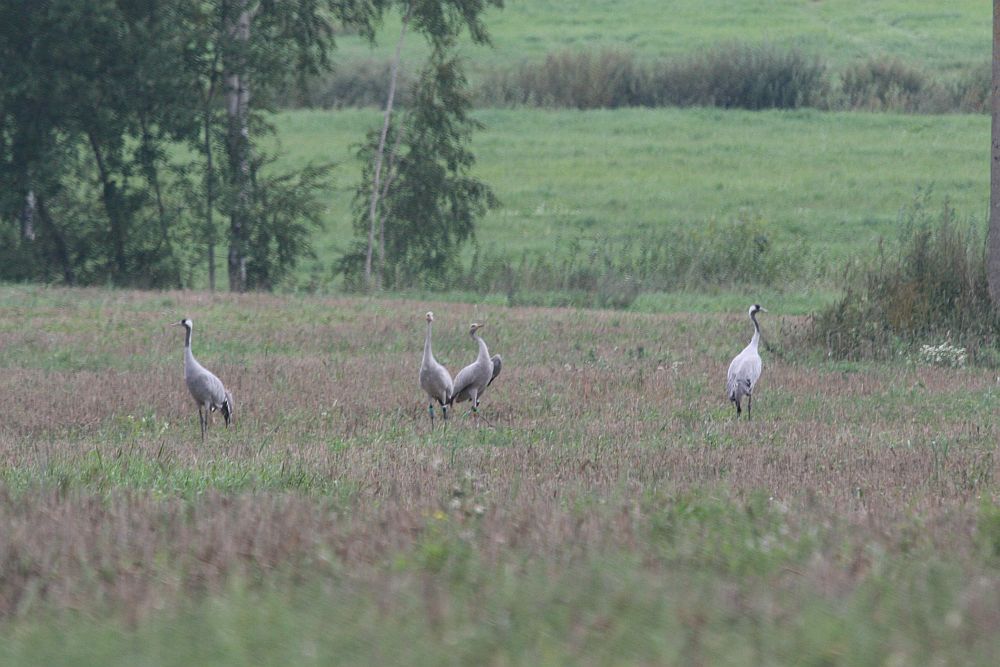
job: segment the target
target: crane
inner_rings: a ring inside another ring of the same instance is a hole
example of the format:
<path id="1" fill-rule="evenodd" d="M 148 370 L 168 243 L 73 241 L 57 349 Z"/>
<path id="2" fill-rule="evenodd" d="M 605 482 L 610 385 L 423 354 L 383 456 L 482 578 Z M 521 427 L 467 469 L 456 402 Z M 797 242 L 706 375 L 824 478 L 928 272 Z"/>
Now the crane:
<path id="1" fill-rule="evenodd" d="M 453 390 L 453 381 L 449 371 L 435 359 L 432 350 L 432 323 L 434 319 L 433 312 L 427 311 L 426 316 L 427 327 L 425 338 L 423 356 L 419 372 L 419 382 L 422 389 L 427 393 L 431 400 L 428 408 L 430 416 L 432 429 L 434 425 L 434 401 L 437 401 L 441 408 L 443 419 L 448 420 L 448 410 Z"/>
<path id="2" fill-rule="evenodd" d="M 472 412 L 479 416 L 478 409 L 479 403 L 486 389 L 499 375 L 502 367 L 502 358 L 499 354 L 490 357 L 487 345 L 477 332 L 485 325 L 473 322 L 470 326 L 470 334 L 477 343 L 479 350 L 476 360 L 461 370 L 454 378 L 453 394 L 450 403 L 458 403 L 468 400 L 472 402 Z"/>
<path id="3" fill-rule="evenodd" d="M 743 395 L 747 396 L 747 416 L 750 420 L 752 397 L 752 391 L 761 374 L 762 364 L 758 349 L 760 334 L 760 328 L 756 318 L 757 312 L 769 312 L 758 304 L 753 304 L 749 310 L 749 316 L 754 326 L 754 333 L 750 342 L 731 362 L 727 374 L 727 392 L 729 400 L 735 404 L 738 419 L 741 413 L 741 399 Z"/>
<path id="4" fill-rule="evenodd" d="M 192 319 L 186 318 L 170 326 L 182 326 L 186 329 L 185 343 L 184 376 L 186 385 L 199 410 L 199 418 L 203 442 L 211 411 L 220 410 L 224 417 L 227 428 L 233 420 L 233 396 L 225 387 L 220 379 L 201 365 L 193 356 L 191 347 L 193 324 Z"/>

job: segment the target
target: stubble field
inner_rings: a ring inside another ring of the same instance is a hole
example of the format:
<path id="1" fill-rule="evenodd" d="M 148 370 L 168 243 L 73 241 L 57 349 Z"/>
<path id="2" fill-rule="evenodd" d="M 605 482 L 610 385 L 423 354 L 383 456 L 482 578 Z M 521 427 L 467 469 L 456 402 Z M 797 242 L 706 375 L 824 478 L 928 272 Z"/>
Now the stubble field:
<path id="1" fill-rule="evenodd" d="M 988 370 L 936 368 L 905 360 L 889 365 L 845 365 L 790 351 L 790 335 L 804 320 L 773 314 L 761 320 L 767 348 L 753 421 L 735 422 L 723 396 L 725 367 L 751 334 L 746 314 L 668 315 L 489 307 L 408 301 L 7 288 L 0 288 L 0 661 L 4 664 L 328 664 L 331 660 L 385 664 L 774 664 L 990 664 L 1000 646 L 1000 515 L 995 457 L 997 378 Z M 473 359 L 475 348 L 465 332 L 472 319 L 485 321 L 484 338 L 506 363 L 481 407 L 494 426 L 477 425 L 463 405 L 446 427 L 431 431 L 416 377 L 428 308 L 435 310 L 435 352 L 453 372 Z M 166 326 L 186 315 L 194 318 L 194 351 L 236 394 L 236 428 L 226 431 L 218 417 L 205 443 L 199 441 L 196 413 L 182 383 L 182 332 Z"/>

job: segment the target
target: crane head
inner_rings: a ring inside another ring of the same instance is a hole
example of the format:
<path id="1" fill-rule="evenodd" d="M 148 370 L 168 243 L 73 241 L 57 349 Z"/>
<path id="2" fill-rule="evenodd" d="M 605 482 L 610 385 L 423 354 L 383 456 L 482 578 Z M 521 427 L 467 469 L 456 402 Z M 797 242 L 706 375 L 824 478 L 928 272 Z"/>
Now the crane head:
<path id="1" fill-rule="evenodd" d="M 470 335 L 474 336 L 478 332 L 476 331 L 486 325 L 480 323 L 472 323 L 470 326 Z"/>
<path id="2" fill-rule="evenodd" d="M 182 326 L 189 330 L 193 328 L 193 324 L 191 318 L 185 318 L 170 325 L 173 326 Z"/>
<path id="3" fill-rule="evenodd" d="M 750 309 L 750 315 L 756 314 L 758 312 L 768 312 L 767 310 L 758 304 L 753 304 Z"/>
<path id="4" fill-rule="evenodd" d="M 426 314 L 426 321 L 429 322 L 433 322 L 434 320 L 433 312 L 429 311 Z"/>

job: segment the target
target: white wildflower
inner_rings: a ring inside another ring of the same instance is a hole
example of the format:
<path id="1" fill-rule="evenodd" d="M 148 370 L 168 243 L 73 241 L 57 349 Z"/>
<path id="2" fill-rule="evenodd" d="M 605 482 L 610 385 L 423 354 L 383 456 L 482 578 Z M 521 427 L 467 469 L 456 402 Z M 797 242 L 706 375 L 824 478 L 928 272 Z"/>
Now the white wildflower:
<path id="1" fill-rule="evenodd" d="M 948 342 L 944 342 L 939 345 L 922 345 L 919 352 L 920 361 L 926 364 L 954 368 L 964 368 L 967 362 L 967 353 L 965 348 L 952 345 Z"/>

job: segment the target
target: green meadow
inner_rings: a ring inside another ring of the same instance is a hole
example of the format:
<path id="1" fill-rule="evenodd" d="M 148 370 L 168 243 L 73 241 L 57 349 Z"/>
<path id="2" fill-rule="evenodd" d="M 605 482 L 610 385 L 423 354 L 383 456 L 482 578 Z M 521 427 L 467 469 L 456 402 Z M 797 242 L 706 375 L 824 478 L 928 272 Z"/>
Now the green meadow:
<path id="1" fill-rule="evenodd" d="M 869 57 L 889 55 L 941 72 L 990 60 L 990 6 L 980 0 L 956 0 L 948 3 L 895 0 L 868 2 L 861 0 L 816 1 L 808 0 L 670 0 L 582 0 L 570 4 L 556 0 L 507 0 L 504 10 L 494 11 L 486 18 L 495 47 L 468 47 L 466 53 L 475 71 L 543 58 L 550 53 L 563 50 L 629 49 L 644 57 L 684 56 L 724 42 L 766 42 L 803 48 L 838 66 Z M 378 48 L 372 49 L 365 40 L 350 36 L 340 37 L 338 59 L 343 63 L 364 59 L 389 60 L 399 33 L 399 20 L 388 20 L 378 36 Z M 416 63 L 427 51 L 417 36 L 408 36 L 404 53 L 405 63 Z"/>
<path id="2" fill-rule="evenodd" d="M 880 238 L 894 240 L 901 210 L 927 189 L 935 203 L 948 199 L 960 215 L 984 225 L 988 196 L 989 118 L 971 115 L 936 116 L 858 113 L 825 113 L 813 110 L 752 112 L 709 109 L 628 109 L 609 111 L 480 110 L 475 115 L 487 127 L 474 137 L 475 174 L 493 187 L 503 206 L 487 214 L 477 227 L 477 243 L 515 257 L 525 251 L 560 254 L 572 241 L 595 242 L 617 240 L 651 230 L 691 229 L 712 221 L 755 220 L 776 243 L 805 242 L 821 261 L 836 264 L 870 252 Z M 304 264 L 303 271 L 331 281 L 330 267 L 353 240 L 350 201 L 361 172 L 351 147 L 380 117 L 374 110 L 286 111 L 276 118 L 278 138 L 288 164 L 336 161 L 324 229 L 315 235 L 318 260 Z"/>

